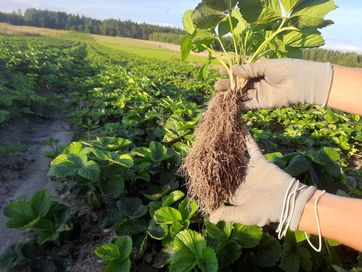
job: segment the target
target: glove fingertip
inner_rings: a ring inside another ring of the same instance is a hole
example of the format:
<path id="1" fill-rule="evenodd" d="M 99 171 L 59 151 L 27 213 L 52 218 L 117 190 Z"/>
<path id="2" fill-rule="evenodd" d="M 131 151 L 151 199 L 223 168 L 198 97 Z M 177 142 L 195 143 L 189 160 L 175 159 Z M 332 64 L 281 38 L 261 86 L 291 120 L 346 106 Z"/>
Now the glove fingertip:
<path id="1" fill-rule="evenodd" d="M 251 65 L 246 64 L 244 65 L 233 65 L 232 67 L 232 71 L 235 76 L 240 77 L 244 79 L 248 79 L 252 77 L 251 76 L 249 72 L 250 69 L 247 68 Z"/>
<path id="2" fill-rule="evenodd" d="M 245 109 L 248 110 L 252 110 L 257 109 L 259 108 L 257 104 L 256 105 L 255 101 L 251 100 L 247 101 L 245 101 L 244 104 Z"/>
<path id="3" fill-rule="evenodd" d="M 223 66 L 221 66 L 219 70 L 219 72 L 221 76 L 228 76 L 228 72 L 226 68 Z"/>
<path id="4" fill-rule="evenodd" d="M 230 86 L 230 80 L 218 80 L 215 84 L 214 86 L 217 92 L 218 91 L 223 91 L 227 90 Z"/>

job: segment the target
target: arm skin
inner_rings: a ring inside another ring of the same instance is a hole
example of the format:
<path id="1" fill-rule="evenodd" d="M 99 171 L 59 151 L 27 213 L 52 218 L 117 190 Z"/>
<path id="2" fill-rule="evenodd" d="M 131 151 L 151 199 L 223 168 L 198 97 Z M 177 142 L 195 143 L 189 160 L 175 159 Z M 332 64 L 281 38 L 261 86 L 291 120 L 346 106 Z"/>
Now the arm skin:
<path id="1" fill-rule="evenodd" d="M 343 197 L 331 194 L 325 193 L 319 200 L 317 207 L 320 222 L 321 234 L 322 236 L 339 242 L 357 250 L 362 252 L 362 232 L 361 228 L 362 222 L 362 200 L 358 199 Z M 299 230 L 314 234 L 318 235 L 316 219 L 314 213 L 314 203 L 315 199 L 322 191 L 317 191 L 305 206 L 298 228 Z"/>
<path id="2" fill-rule="evenodd" d="M 330 238 L 351 247 L 362 252 L 362 232 L 361 228 L 362 222 L 362 200 L 343 197 L 326 193 L 320 199 L 317 205 L 322 237 Z M 362 115 L 362 69 L 354 68 L 350 68 L 334 65 L 334 73 L 331 91 L 327 105 L 333 108 L 347 112 Z M 318 234 L 317 226 L 314 211 L 314 204 L 315 198 L 321 193 L 318 190 L 308 202 L 304 209 L 298 229 L 313 234 Z"/>
<path id="3" fill-rule="evenodd" d="M 333 65 L 334 72 L 332 86 L 331 91 L 327 105 L 333 108 L 341 110 L 347 112 L 362 115 L 362 69 L 356 68 L 351 68 Z"/>

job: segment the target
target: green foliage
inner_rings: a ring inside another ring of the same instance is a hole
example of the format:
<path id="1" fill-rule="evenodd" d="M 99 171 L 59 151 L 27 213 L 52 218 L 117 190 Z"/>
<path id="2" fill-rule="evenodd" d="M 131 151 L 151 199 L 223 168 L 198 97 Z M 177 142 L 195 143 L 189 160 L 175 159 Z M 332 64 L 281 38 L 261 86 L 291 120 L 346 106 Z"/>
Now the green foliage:
<path id="1" fill-rule="evenodd" d="M 70 217 L 69 209 L 64 205 L 51 201 L 48 190 L 42 190 L 33 195 L 30 201 L 26 201 L 25 197 L 20 197 L 6 205 L 3 211 L 5 216 L 9 218 L 7 225 L 8 228 L 12 228 L 20 230 L 34 230 L 38 233 L 37 242 L 41 245 L 49 241 L 53 241 L 58 240 L 60 234 L 65 231 L 69 231 L 72 226 L 69 221 Z"/>
<path id="2" fill-rule="evenodd" d="M 242 1 L 217 1 L 204 0 L 192 11 L 186 11 L 183 18 L 184 28 L 188 35 L 184 39 L 182 45 L 182 60 L 186 60 L 191 51 L 199 52 L 206 50 L 226 68 L 230 71 L 231 65 L 246 62 L 252 63 L 261 58 L 290 57 L 300 56 L 303 48 L 310 48 L 324 45 L 324 41 L 318 29 L 334 22 L 324 20 L 327 13 L 337 8 L 333 0 L 319 1 L 270 0 L 266 1 L 259 0 L 255 1 L 250 0 Z M 228 47 L 224 45 L 222 39 L 226 35 L 230 35 L 233 43 L 232 52 L 227 52 Z M 225 56 L 221 57 L 212 45 L 215 40 L 219 43 Z"/>
<path id="3" fill-rule="evenodd" d="M 208 237 L 210 238 L 210 242 L 214 248 L 215 248 L 219 263 L 221 266 L 225 266 L 229 265 L 239 259 L 241 255 L 243 248 L 252 248 L 258 245 L 262 237 L 262 229 L 258 227 L 254 226 L 245 226 L 238 224 L 233 224 L 229 223 L 221 222 L 216 225 L 209 222 L 205 222 Z"/>
<path id="4" fill-rule="evenodd" d="M 132 244 L 133 246 L 132 240 L 130 236 L 120 236 L 114 243 L 108 244 L 102 244 L 101 246 L 97 247 L 95 252 L 97 256 L 107 263 L 104 272 L 126 272 L 130 271 L 131 267 L 131 262 L 129 258 L 132 248 Z"/>
<path id="5" fill-rule="evenodd" d="M 184 230 L 177 235 L 174 240 L 172 244 L 172 249 L 174 252 L 171 258 L 170 263 L 170 271 L 190 271 L 197 268 L 204 272 L 209 271 L 217 271 L 218 267 L 216 255 L 213 249 L 207 246 L 206 240 L 201 234 L 191 230 Z"/>
<path id="6" fill-rule="evenodd" d="M 321 253 L 314 253 L 299 233 L 283 241 L 276 240 L 273 229 L 222 223 L 214 225 L 198 212 L 196 202 L 187 198 L 184 181 L 177 172 L 178 166 L 191 147 L 193 140 L 193 132 L 202 115 L 206 102 L 212 94 L 215 72 L 211 70 L 208 79 L 199 82 L 200 74 L 196 68 L 182 63 L 166 62 L 126 55 L 117 50 L 86 40 L 84 44 L 73 43 L 68 49 L 67 56 L 72 58 L 67 69 L 77 69 L 67 82 L 55 83 L 54 88 L 68 85 L 67 90 L 61 90 L 59 98 L 64 102 L 69 121 L 75 133 L 75 141 L 64 147 L 54 147 L 49 174 L 61 182 L 63 199 L 74 211 L 67 225 L 73 229 L 61 232 L 58 239 L 44 243 L 40 246 L 37 241 L 13 246 L 0 259 L 0 264 L 9 267 L 22 264 L 31 271 L 40 271 L 45 266 L 51 271 L 67 271 L 71 265 L 72 255 L 81 244 L 102 240 L 110 235 L 129 236 L 132 240 L 131 252 L 126 259 L 131 261 L 133 270 L 186 270 L 192 268 L 207 271 L 239 271 L 241 266 L 245 271 L 277 271 L 284 267 L 288 269 L 309 269 L 311 260 L 313 271 L 332 270 L 332 264 L 347 269 L 358 266 L 357 254 L 352 254 L 347 258 L 341 253 L 346 250 L 343 246 L 327 240 Z M 353 166 L 354 158 L 360 157 L 362 128 L 359 116 L 342 113 L 319 107 L 297 106 L 292 108 L 251 111 L 242 116 L 254 137 L 269 159 L 302 181 L 341 195 L 361 197 L 362 172 Z M 32 46 L 57 51 L 70 43 L 41 37 L 6 37 L 15 45 L 22 45 L 24 40 L 31 41 Z M 101 250 L 110 269 L 119 269 L 119 262 L 113 258 L 124 257 L 116 243 L 110 243 Z M 47 198 L 44 194 L 41 201 L 34 201 L 34 215 L 24 221 L 25 226 L 44 213 L 47 207 L 40 204 Z M 234 11 L 231 22 L 239 21 L 237 32 L 243 31 L 240 15 Z M 50 216 L 52 205 L 44 218 L 54 222 L 62 222 L 61 216 Z M 206 1 L 214 9 L 223 9 L 222 1 Z M 52 55 L 47 63 L 58 63 L 63 56 L 60 52 L 58 56 Z M 223 32 L 228 31 L 226 21 L 221 20 Z M 34 231 L 37 239 L 41 230 L 33 228 L 28 229 Z M 26 201 L 25 213 L 32 202 Z M 54 141 L 50 140 L 46 143 L 54 146 Z M 129 261 L 122 262 L 127 269 Z M 23 68 L 27 69 L 29 63 L 25 63 Z"/>

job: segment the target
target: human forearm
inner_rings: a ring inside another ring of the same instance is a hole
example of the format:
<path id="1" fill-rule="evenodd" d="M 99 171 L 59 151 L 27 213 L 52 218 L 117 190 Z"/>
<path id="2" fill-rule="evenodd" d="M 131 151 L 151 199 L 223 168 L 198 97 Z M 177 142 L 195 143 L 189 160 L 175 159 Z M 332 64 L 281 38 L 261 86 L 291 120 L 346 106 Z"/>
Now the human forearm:
<path id="1" fill-rule="evenodd" d="M 362 233 L 361 229 L 362 221 L 362 200 L 342 197 L 325 193 L 320 199 L 317 206 L 319 219 L 320 223 L 321 233 L 323 237 L 335 240 L 362 252 Z M 314 204 L 315 198 L 321 193 L 318 190 L 308 202 L 304 209 L 299 225 L 298 229 L 313 234 L 318 234 L 316 219 L 314 213 Z"/>
<path id="2" fill-rule="evenodd" d="M 339 66 L 334 65 L 334 72 L 332 85 L 330 94 L 327 105 L 333 108 L 341 110 L 347 112 L 362 115 L 362 69 L 356 68 L 351 68 Z"/>

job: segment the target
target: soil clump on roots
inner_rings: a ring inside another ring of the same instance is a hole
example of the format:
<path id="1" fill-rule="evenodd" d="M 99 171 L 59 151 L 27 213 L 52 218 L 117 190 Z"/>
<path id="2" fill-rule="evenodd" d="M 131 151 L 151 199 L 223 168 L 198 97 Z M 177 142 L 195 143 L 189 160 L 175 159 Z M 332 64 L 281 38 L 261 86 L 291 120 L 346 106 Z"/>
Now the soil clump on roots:
<path id="1" fill-rule="evenodd" d="M 193 147 L 181 165 L 181 171 L 186 175 L 188 192 L 189 197 L 195 199 L 198 203 L 202 213 L 210 213 L 232 197 L 237 188 L 244 180 L 247 168 L 248 159 L 245 138 L 247 131 L 245 127 L 241 116 L 244 111 L 244 92 L 247 82 L 246 80 L 241 80 L 236 87 L 225 92 L 219 92 L 208 102 L 208 107 L 195 131 L 195 139 Z"/>

